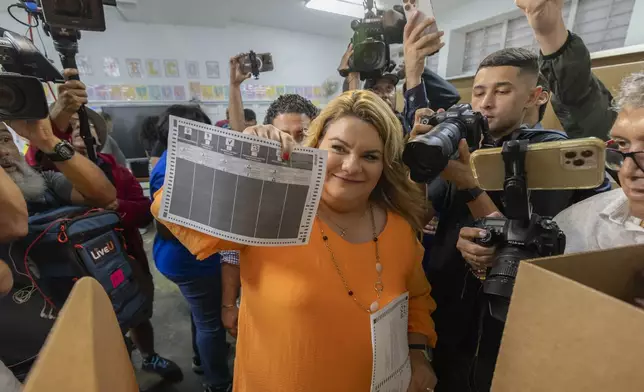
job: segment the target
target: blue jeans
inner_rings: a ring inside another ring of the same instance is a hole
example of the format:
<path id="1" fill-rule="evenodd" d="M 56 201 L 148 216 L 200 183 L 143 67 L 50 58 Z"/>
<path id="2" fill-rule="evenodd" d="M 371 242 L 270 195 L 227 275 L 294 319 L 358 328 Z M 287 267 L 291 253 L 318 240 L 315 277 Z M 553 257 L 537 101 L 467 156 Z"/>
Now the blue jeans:
<path id="1" fill-rule="evenodd" d="M 226 386 L 232 381 L 228 366 L 228 346 L 226 342 L 226 332 L 221 322 L 221 274 L 211 275 L 212 276 L 189 278 L 177 278 L 169 277 L 179 288 L 190 307 L 196 329 L 196 344 L 204 373 L 207 383 L 214 386 Z"/>

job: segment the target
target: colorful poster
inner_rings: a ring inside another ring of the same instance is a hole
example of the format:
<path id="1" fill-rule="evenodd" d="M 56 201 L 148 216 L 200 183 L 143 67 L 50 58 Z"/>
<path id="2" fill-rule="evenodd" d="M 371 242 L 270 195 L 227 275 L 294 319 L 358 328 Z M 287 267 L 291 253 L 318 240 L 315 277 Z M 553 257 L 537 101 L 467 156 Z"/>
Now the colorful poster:
<path id="1" fill-rule="evenodd" d="M 53 100 L 53 98 L 50 90 L 47 84 L 46 83 L 42 83 L 42 85 L 45 95 L 47 102 L 49 102 Z"/>
<path id="2" fill-rule="evenodd" d="M 77 68 L 79 72 L 80 76 L 89 76 L 93 75 L 93 69 L 91 65 L 90 58 L 91 57 L 77 55 L 76 58 Z"/>
<path id="3" fill-rule="evenodd" d="M 214 86 L 214 90 L 215 100 L 219 101 L 223 101 L 225 99 L 224 90 L 224 86 L 218 85 L 216 86 Z"/>
<path id="4" fill-rule="evenodd" d="M 206 69 L 207 77 L 213 79 L 220 79 L 219 64 L 217 61 L 207 61 L 206 64 Z"/>
<path id="5" fill-rule="evenodd" d="M 278 85 L 280 86 L 276 86 L 276 92 L 277 96 L 280 96 L 285 94 L 286 92 L 286 87 L 282 85 Z"/>
<path id="6" fill-rule="evenodd" d="M 160 60 L 152 59 L 147 59 L 146 62 L 146 72 L 148 76 L 153 77 L 160 77 L 162 76 L 162 72 Z"/>
<path id="7" fill-rule="evenodd" d="M 88 95 L 88 101 L 91 102 L 95 100 L 96 100 L 96 95 L 94 87 L 90 86 L 87 86 L 86 90 Z"/>
<path id="8" fill-rule="evenodd" d="M 311 86 L 307 86 L 305 87 L 304 96 L 308 99 L 312 99 L 313 97 L 313 87 Z"/>
<path id="9" fill-rule="evenodd" d="M 199 61 L 186 61 L 186 68 L 187 76 L 188 78 L 197 79 L 200 77 L 199 65 Z"/>
<path id="10" fill-rule="evenodd" d="M 267 99 L 272 100 L 276 99 L 277 97 L 277 90 L 276 86 L 266 86 L 266 90 L 265 94 Z"/>
<path id="11" fill-rule="evenodd" d="M 151 100 L 155 101 L 159 101 L 162 100 L 162 95 L 161 86 L 155 85 L 150 85 L 152 86 L 148 86 L 148 92 Z"/>
<path id="12" fill-rule="evenodd" d="M 174 86 L 174 99 L 178 101 L 187 101 L 185 87 L 183 86 Z"/>
<path id="13" fill-rule="evenodd" d="M 112 57 L 105 57 L 103 60 L 103 68 L 105 75 L 109 77 L 116 78 L 120 77 L 120 71 L 119 64 L 117 59 Z"/>
<path id="14" fill-rule="evenodd" d="M 174 99 L 174 90 L 172 86 L 162 86 L 162 99 L 165 101 L 170 101 Z"/>
<path id="15" fill-rule="evenodd" d="M 94 87 L 96 98 L 99 101 L 110 101 L 111 99 L 111 87 L 106 85 L 96 85 Z"/>
<path id="16" fill-rule="evenodd" d="M 138 100 L 149 101 L 148 86 L 142 85 L 140 86 L 136 86 L 136 99 Z"/>
<path id="17" fill-rule="evenodd" d="M 126 100 L 131 101 L 136 100 L 137 96 L 135 87 L 130 85 L 122 85 L 121 90 L 123 95 L 123 99 Z"/>
<path id="18" fill-rule="evenodd" d="M 143 68 L 142 63 L 140 59 L 126 59 L 126 64 L 128 71 L 129 76 L 133 78 L 141 78 L 143 75 Z"/>
<path id="19" fill-rule="evenodd" d="M 190 99 L 200 99 L 201 97 L 201 86 L 199 82 L 190 82 L 189 85 Z"/>
<path id="20" fill-rule="evenodd" d="M 123 96 L 122 92 L 121 87 L 120 85 L 112 85 L 114 86 L 110 86 L 110 90 L 111 100 L 113 100 L 118 101 L 123 100 Z"/>
<path id="21" fill-rule="evenodd" d="M 179 69 L 179 64 L 177 60 L 164 60 L 165 76 L 168 77 L 176 78 L 180 76 Z"/>
<path id="22" fill-rule="evenodd" d="M 295 86 L 286 86 L 285 91 L 286 94 L 295 94 L 297 93 L 296 88 Z"/>
<path id="23" fill-rule="evenodd" d="M 229 88 L 228 86 L 224 86 L 224 100 L 229 100 Z"/>
<path id="24" fill-rule="evenodd" d="M 213 90 L 213 86 L 209 85 L 202 85 L 201 88 L 201 95 L 203 100 L 206 101 L 211 101 L 215 100 L 215 94 Z"/>
<path id="25" fill-rule="evenodd" d="M 319 86 L 315 86 L 313 90 L 313 93 L 314 97 L 319 98 L 321 98 L 323 96 L 322 92 L 322 88 Z"/>

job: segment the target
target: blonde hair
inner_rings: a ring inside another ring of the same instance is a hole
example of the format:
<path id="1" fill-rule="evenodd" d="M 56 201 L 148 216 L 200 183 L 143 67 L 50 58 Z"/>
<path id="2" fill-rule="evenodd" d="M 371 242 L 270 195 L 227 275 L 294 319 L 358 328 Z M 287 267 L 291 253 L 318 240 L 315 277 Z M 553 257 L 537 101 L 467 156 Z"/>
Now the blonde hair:
<path id="1" fill-rule="evenodd" d="M 345 92 L 327 105 L 309 127 L 304 145 L 311 147 L 318 147 L 330 124 L 345 116 L 353 116 L 374 126 L 378 132 L 384 146 L 383 157 L 383 172 L 377 185 L 370 195 L 371 200 L 382 207 L 403 217 L 417 231 L 422 230 L 427 211 L 427 203 L 420 187 L 409 179 L 409 168 L 402 162 L 402 154 L 405 145 L 402 126 L 399 120 L 385 102 L 373 92 L 365 90 Z"/>

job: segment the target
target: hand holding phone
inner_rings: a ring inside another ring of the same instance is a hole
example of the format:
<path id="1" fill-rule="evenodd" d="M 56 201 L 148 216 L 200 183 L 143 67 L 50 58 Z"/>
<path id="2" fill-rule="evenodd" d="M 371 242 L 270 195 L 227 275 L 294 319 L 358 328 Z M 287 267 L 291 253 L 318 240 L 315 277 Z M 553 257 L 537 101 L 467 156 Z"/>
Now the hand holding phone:
<path id="1" fill-rule="evenodd" d="M 403 0 L 403 6 L 408 23 L 411 19 L 415 11 L 420 11 L 421 15 L 419 19 L 416 23 L 420 24 L 427 20 L 431 18 L 435 19 L 435 16 L 431 2 L 431 0 Z M 427 35 L 429 34 L 438 32 L 438 27 L 436 23 L 434 23 L 426 29 L 423 35 Z"/>
<path id="2" fill-rule="evenodd" d="M 439 51 L 445 45 L 441 40 L 443 32 L 438 31 L 431 9 L 431 5 L 428 0 L 406 0 L 405 12 L 408 18 L 404 31 L 404 59 L 405 71 L 407 82 L 407 88 L 412 88 L 420 84 L 421 79 L 425 66 L 425 59 Z M 416 1 L 425 1 L 430 7 L 431 17 L 416 7 Z"/>

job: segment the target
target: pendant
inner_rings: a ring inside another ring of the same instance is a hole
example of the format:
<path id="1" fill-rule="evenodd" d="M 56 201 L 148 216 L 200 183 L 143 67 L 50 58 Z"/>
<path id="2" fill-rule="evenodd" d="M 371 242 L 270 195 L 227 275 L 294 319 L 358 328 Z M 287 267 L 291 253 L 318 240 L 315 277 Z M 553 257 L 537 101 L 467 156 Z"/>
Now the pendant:
<path id="1" fill-rule="evenodd" d="M 371 313 L 375 313 L 379 308 L 379 306 L 378 301 L 374 301 L 370 306 L 370 311 Z"/>
<path id="2" fill-rule="evenodd" d="M 378 262 L 377 264 L 376 262 L 376 271 L 379 273 L 381 273 L 383 269 L 383 268 L 382 264 Z"/>

